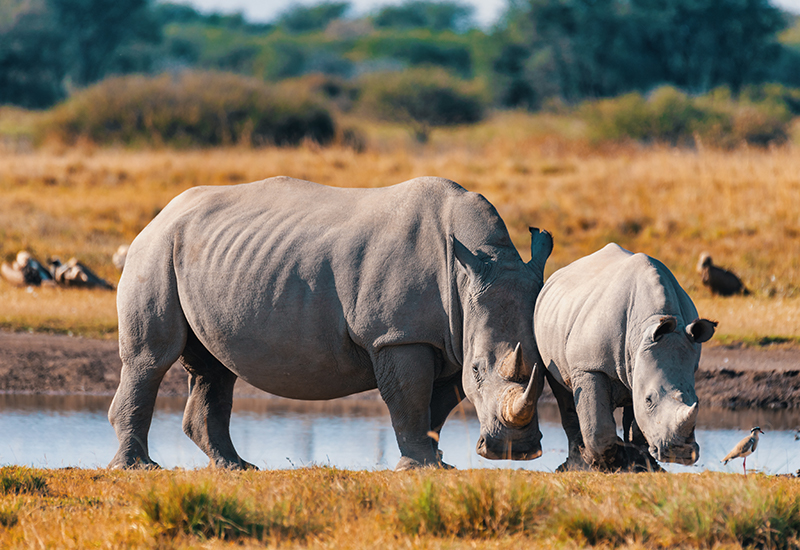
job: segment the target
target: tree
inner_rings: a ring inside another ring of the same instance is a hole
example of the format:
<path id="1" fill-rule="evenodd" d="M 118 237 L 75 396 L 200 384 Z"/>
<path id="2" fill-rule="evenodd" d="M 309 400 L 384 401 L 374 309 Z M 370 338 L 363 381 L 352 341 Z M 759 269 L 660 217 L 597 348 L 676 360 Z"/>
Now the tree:
<path id="1" fill-rule="evenodd" d="M 373 19 L 375 26 L 381 28 L 418 28 L 423 27 L 438 31 L 448 30 L 458 32 L 464 31 L 474 26 L 473 16 L 474 7 L 454 1 L 445 1 L 437 2 L 426 0 L 411 0 L 399 5 L 392 5 L 381 8 L 376 14 Z"/>
<path id="2" fill-rule="evenodd" d="M 670 83 L 694 93 L 702 93 L 721 85 L 727 85 L 735 92 L 748 83 L 761 81 L 775 72 L 771 65 L 789 60 L 777 42 L 777 33 L 788 24 L 785 15 L 766 0 L 524 0 L 510 3 L 514 17 L 505 17 L 506 26 L 498 31 L 512 37 L 517 49 L 503 49 L 494 63 L 496 73 L 519 90 L 525 81 L 535 91 L 543 88 L 569 101 L 615 95 L 634 90 L 644 91 L 663 83 Z M 519 58 L 520 51 L 527 51 L 528 59 L 522 62 Z M 512 52 L 518 58 L 507 62 L 503 58 Z"/>
<path id="3" fill-rule="evenodd" d="M 330 22 L 341 17 L 350 9 L 350 2 L 324 2 L 313 6 L 295 5 L 280 15 L 277 20 L 277 26 L 291 33 L 302 33 L 321 30 L 327 27 Z"/>
<path id="4" fill-rule="evenodd" d="M 48 107 L 65 96 L 63 81 L 66 69 L 62 53 L 62 37 L 56 23 L 48 12 L 19 12 L 10 27 L 0 33 L 0 104 L 8 103 L 28 108 L 43 108 Z"/>
<path id="5" fill-rule="evenodd" d="M 360 102 L 363 109 L 373 116 L 386 120 L 408 124 L 419 142 L 427 142 L 432 127 L 472 123 L 477 122 L 484 117 L 484 103 L 479 93 L 473 90 L 464 82 L 449 75 L 441 69 L 413 69 L 408 71 L 392 73 L 374 73 L 364 78 Z"/>
<path id="6" fill-rule="evenodd" d="M 69 75 L 75 84 L 83 86 L 97 81 L 109 73 L 114 72 L 115 56 L 119 55 L 124 47 L 133 47 L 137 44 L 151 44 L 161 42 L 161 27 L 157 24 L 154 13 L 149 8 L 149 0 L 47 0 L 54 17 L 66 31 L 64 45 Z"/>

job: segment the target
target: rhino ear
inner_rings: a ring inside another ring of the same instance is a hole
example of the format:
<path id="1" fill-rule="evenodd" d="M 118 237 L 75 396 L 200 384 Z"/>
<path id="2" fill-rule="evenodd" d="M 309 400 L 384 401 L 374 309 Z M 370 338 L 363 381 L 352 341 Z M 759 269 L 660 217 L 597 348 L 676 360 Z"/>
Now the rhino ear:
<path id="1" fill-rule="evenodd" d="M 457 239 L 451 235 L 451 241 L 454 254 L 459 263 L 466 271 L 471 279 L 478 281 L 482 280 L 486 275 L 489 268 L 489 264 L 483 261 L 477 256 L 471 252 L 468 248 Z"/>
<path id="2" fill-rule="evenodd" d="M 553 249 L 553 240 L 552 236 L 548 231 L 539 229 L 534 227 L 528 227 L 531 234 L 531 259 L 528 265 L 533 269 L 535 273 L 543 279 L 545 264 Z"/>
<path id="3" fill-rule="evenodd" d="M 686 331 L 690 338 L 696 343 L 702 343 L 708 341 L 713 335 L 718 322 L 705 319 L 698 319 L 686 326 Z"/>
<path id="4" fill-rule="evenodd" d="M 675 331 L 677 327 L 677 319 L 672 316 L 665 316 L 660 319 L 659 324 L 655 329 L 653 333 L 653 340 L 657 342 L 665 335 L 671 333 Z"/>

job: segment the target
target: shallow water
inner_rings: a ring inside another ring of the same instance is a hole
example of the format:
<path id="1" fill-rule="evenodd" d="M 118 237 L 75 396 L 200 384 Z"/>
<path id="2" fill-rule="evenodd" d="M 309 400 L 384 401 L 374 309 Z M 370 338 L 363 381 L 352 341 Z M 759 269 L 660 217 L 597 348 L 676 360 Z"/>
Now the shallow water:
<path id="1" fill-rule="evenodd" d="M 232 439 L 242 457 L 263 469 L 283 469 L 318 464 L 347 469 L 375 470 L 393 468 L 399 459 L 399 453 L 388 414 L 382 403 L 366 400 L 350 400 L 320 403 L 306 403 L 275 399 L 236 398 L 231 424 Z M 22 465 L 51 468 L 68 467 L 96 468 L 105 466 L 115 453 L 117 445 L 116 437 L 106 417 L 110 397 L 74 396 L 0 395 L 0 465 Z M 663 465 L 671 472 L 719 471 L 742 472 L 741 458 L 724 465 L 718 461 L 755 425 L 759 425 L 765 432 L 755 453 L 747 458 L 748 469 L 771 474 L 792 473 L 800 469 L 800 441 L 795 440 L 795 430 L 800 424 L 800 411 L 737 411 L 701 409 L 696 436 L 701 449 L 699 463 L 690 467 Z M 474 453 L 480 426 L 474 415 L 460 408 L 453 412 L 444 427 L 440 444 L 445 461 L 459 468 L 519 468 L 552 472 L 567 456 L 567 442 L 554 404 L 540 404 L 543 456 L 533 461 L 523 462 L 486 460 Z M 150 433 L 150 456 L 165 468 L 195 468 L 207 465 L 207 457 L 182 433 L 181 423 L 184 398 L 159 398 Z"/>

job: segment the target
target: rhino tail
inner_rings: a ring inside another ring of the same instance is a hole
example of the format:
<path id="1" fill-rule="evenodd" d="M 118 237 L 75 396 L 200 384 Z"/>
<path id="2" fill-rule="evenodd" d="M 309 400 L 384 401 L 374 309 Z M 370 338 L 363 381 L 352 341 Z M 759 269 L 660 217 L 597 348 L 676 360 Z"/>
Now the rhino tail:
<path id="1" fill-rule="evenodd" d="M 552 236 L 548 231 L 533 227 L 530 227 L 531 237 L 531 259 L 528 265 L 532 268 L 543 281 L 544 275 L 545 264 L 551 253 L 553 248 L 553 241 Z"/>

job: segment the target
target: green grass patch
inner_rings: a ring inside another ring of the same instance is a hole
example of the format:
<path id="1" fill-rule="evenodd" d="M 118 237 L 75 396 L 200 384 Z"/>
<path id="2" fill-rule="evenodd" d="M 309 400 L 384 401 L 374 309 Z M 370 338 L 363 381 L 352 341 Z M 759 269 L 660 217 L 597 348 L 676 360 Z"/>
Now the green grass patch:
<path id="1" fill-rule="evenodd" d="M 303 509 L 308 505 L 297 499 L 277 499 L 264 506 L 257 506 L 252 500 L 240 497 L 233 493 L 215 489 L 208 483 L 195 484 L 186 482 L 173 482 L 165 490 L 153 488 L 139 496 L 139 505 L 142 516 L 158 533 L 171 537 L 181 534 L 197 536 L 207 539 L 270 538 L 301 540 L 313 533 L 319 532 L 324 526 L 325 518 L 321 517 L 315 522 Z"/>
<path id="2" fill-rule="evenodd" d="M 33 494 L 44 495 L 48 493 L 47 483 L 45 478 L 29 468 L 20 466 L 10 466 L 0 468 L 0 491 L 3 494 Z"/>

